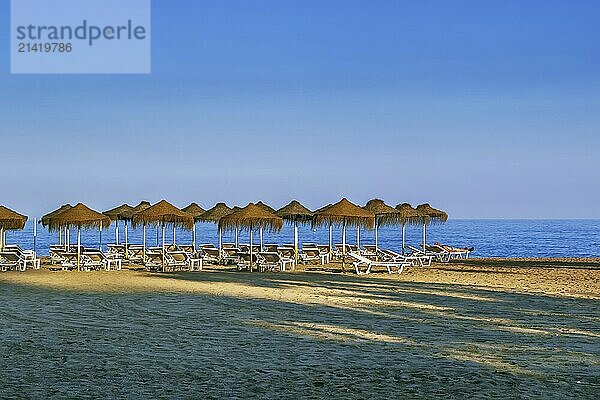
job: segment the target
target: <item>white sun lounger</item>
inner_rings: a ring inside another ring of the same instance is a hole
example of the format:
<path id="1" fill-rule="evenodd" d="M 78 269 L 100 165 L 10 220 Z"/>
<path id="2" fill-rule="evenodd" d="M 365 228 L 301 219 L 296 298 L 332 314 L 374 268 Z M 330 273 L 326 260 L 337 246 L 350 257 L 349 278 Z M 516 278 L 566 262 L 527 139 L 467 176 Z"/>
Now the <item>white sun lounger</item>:
<path id="1" fill-rule="evenodd" d="M 417 266 L 426 267 L 431 266 L 432 261 L 435 256 L 429 255 L 419 255 L 415 254 L 409 255 L 404 256 L 391 250 L 379 250 L 379 254 L 387 261 L 406 261 L 411 262 L 413 266 Z"/>
<path id="2" fill-rule="evenodd" d="M 29 265 L 31 265 L 32 269 L 40 269 L 41 262 L 39 258 L 37 258 L 35 252 L 32 250 L 24 250 L 18 245 L 4 245 L 4 251 L 17 253 L 23 261 L 25 268 Z"/>
<path id="3" fill-rule="evenodd" d="M 286 258 L 282 257 L 279 253 L 275 252 L 261 252 L 260 255 L 263 261 L 261 265 L 264 270 L 273 270 L 278 269 L 281 271 L 286 271 L 286 266 L 289 266 L 290 271 L 294 269 L 294 258 Z"/>
<path id="4" fill-rule="evenodd" d="M 22 258 L 18 254 L 14 252 L 7 251 L 0 253 L 0 269 L 3 273 L 9 270 L 25 271 L 26 267 Z"/>
<path id="5" fill-rule="evenodd" d="M 402 273 L 404 268 L 411 265 L 411 262 L 407 261 L 378 261 L 372 260 L 364 256 L 354 252 L 352 252 L 347 254 L 356 261 L 353 264 L 355 268 L 357 274 L 369 274 L 373 267 L 381 266 L 386 268 L 389 274 L 392 274 L 393 272 Z M 361 273 L 360 267 L 362 266 L 366 267 L 365 271 Z M 396 271 L 392 270 L 396 269 Z"/>

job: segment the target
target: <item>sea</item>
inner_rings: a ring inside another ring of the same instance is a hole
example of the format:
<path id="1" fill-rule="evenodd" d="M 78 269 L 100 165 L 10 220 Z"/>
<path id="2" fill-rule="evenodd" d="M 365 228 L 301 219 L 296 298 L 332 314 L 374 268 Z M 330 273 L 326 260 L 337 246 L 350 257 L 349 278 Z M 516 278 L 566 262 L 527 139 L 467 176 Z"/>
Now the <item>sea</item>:
<path id="1" fill-rule="evenodd" d="M 427 226 L 427 242 L 431 244 L 437 242 L 458 247 L 474 247 L 473 257 L 578 257 L 583 258 L 600 257 L 600 220 L 568 220 L 564 219 L 538 220 L 482 219 L 477 220 L 458 219 L 437 225 Z M 87 247 L 105 247 L 107 243 L 115 243 L 116 230 L 114 222 L 109 228 L 104 230 L 101 236 L 99 230 L 83 230 L 81 234 L 82 244 Z M 402 231 L 400 227 L 379 227 L 379 246 L 397 251 L 402 249 Z M 7 243 L 16 243 L 27 249 L 34 249 L 34 221 L 28 221 L 24 230 L 6 232 Z M 313 229 L 310 225 L 300 225 L 299 230 L 299 243 L 314 243 L 327 244 L 329 240 L 329 231 L 327 227 Z M 35 248 L 39 255 L 47 255 L 51 244 L 58 244 L 58 234 L 47 230 L 38 224 L 36 231 Z M 218 233 L 216 224 L 206 223 L 197 223 L 196 228 L 197 244 L 208 243 L 218 244 Z M 263 243 L 287 244 L 293 243 L 293 226 L 286 224 L 280 233 L 264 232 Z M 422 242 L 423 232 L 422 226 L 405 226 L 405 245 L 419 246 Z M 147 246 L 156 246 L 162 243 L 161 230 L 154 227 L 147 227 Z M 175 242 L 181 244 L 192 244 L 192 231 L 177 229 L 175 233 Z M 128 226 L 128 243 L 142 244 L 142 228 L 134 229 Z M 362 229 L 359 235 L 361 245 L 374 244 L 374 231 Z M 347 228 L 346 237 L 347 243 L 355 244 L 357 240 L 357 228 Z M 334 227 L 333 234 L 334 243 L 342 243 L 342 227 Z M 173 243 L 173 228 L 166 228 L 165 243 Z M 234 242 L 234 232 L 223 232 L 223 242 Z M 247 232 L 239 232 L 239 243 L 249 243 L 249 237 Z M 124 222 L 119 222 L 119 242 L 124 243 Z M 72 244 L 77 243 L 77 233 L 75 228 L 70 231 Z M 253 242 L 259 243 L 259 233 L 255 232 Z"/>

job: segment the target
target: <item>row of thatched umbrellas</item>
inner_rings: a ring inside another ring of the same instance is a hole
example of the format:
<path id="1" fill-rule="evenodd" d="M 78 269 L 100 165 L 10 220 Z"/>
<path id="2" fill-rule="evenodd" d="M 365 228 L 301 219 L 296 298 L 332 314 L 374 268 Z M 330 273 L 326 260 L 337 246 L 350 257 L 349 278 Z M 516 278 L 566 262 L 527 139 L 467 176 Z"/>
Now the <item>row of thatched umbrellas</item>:
<path id="1" fill-rule="evenodd" d="M 143 226 L 143 247 L 146 248 L 146 227 L 150 225 L 162 228 L 162 244 L 164 250 L 165 242 L 165 225 L 172 225 L 174 243 L 176 227 L 184 228 L 193 231 L 193 246 L 196 247 L 195 222 L 202 221 L 217 223 L 219 236 L 219 250 L 222 249 L 222 230 L 235 230 L 237 244 L 237 234 L 239 230 L 248 231 L 252 250 L 253 232 L 259 230 L 261 246 L 263 231 L 279 232 L 286 221 L 294 224 L 294 245 L 296 258 L 298 254 L 298 225 L 309 223 L 314 227 L 329 225 L 329 243 L 331 252 L 334 226 L 342 226 L 342 247 L 345 252 L 346 236 L 346 229 L 350 227 L 357 228 L 357 238 L 360 238 L 360 228 L 375 229 L 375 245 L 377 249 L 379 227 L 395 225 L 402 227 L 402 243 L 404 252 L 405 225 L 423 225 L 423 246 L 426 242 L 426 226 L 431 223 L 444 222 L 449 218 L 446 213 L 436 209 L 425 203 L 415 208 L 406 203 L 392 207 L 377 199 L 371 200 L 363 207 L 353 204 L 345 198 L 335 204 L 330 204 L 313 212 L 295 200 L 277 211 L 262 202 L 248 204 L 245 208 L 230 208 L 224 203 L 218 203 L 206 212 L 194 202 L 181 210 L 164 200 L 152 205 L 148 202 L 142 202 L 135 207 L 125 204 L 102 213 L 97 212 L 80 203 L 75 206 L 67 204 L 44 216 L 40 222 L 51 231 L 60 231 L 60 244 L 62 244 L 62 232 L 65 231 L 65 245 L 69 244 L 69 228 L 78 228 L 78 253 L 80 248 L 80 237 L 81 229 L 96 228 L 101 232 L 114 221 L 116 229 L 115 235 L 117 244 L 119 239 L 119 221 L 124 221 L 125 244 L 128 244 L 127 231 L 128 221 L 134 227 Z M 28 218 L 0 205 L 0 245 L 4 244 L 4 230 L 23 229 Z"/>

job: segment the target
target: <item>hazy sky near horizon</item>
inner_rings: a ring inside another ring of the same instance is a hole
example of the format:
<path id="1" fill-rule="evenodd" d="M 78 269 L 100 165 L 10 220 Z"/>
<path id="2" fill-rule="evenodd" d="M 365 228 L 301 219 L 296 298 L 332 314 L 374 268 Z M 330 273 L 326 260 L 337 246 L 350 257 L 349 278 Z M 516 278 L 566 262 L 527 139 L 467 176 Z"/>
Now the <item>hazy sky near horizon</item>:
<path id="1" fill-rule="evenodd" d="M 376 196 L 391 204 L 429 202 L 457 218 L 600 218 L 600 2 L 588 1 L 273 1 L 240 1 L 154 0 L 152 11 L 152 73 L 148 75 L 11 75 L 9 53 L 9 1 L 0 2 L 0 151 L 3 166 L 0 203 L 35 217 L 66 203 L 84 202 L 99 211 L 144 199 L 155 201 L 165 198 L 182 207 L 194 200 L 206 208 L 221 200 L 235 206 L 261 200 L 278 207 L 295 198 L 313 209 L 344 197 L 361 204 Z"/>

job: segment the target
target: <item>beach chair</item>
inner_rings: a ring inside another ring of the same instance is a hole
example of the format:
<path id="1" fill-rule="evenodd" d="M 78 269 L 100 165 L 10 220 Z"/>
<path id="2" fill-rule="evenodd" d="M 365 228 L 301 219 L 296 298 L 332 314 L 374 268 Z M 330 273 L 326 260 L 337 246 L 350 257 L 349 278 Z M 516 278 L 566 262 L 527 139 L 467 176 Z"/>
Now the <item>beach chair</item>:
<path id="1" fill-rule="evenodd" d="M 276 252 L 283 258 L 294 259 L 295 257 L 295 251 L 293 247 L 281 246 L 283 247 L 278 247 Z"/>
<path id="2" fill-rule="evenodd" d="M 442 247 L 427 245 L 425 246 L 426 252 L 425 254 L 429 254 L 434 256 L 438 261 L 443 262 L 449 262 L 452 257 L 452 254 L 443 248 Z"/>
<path id="3" fill-rule="evenodd" d="M 215 264 L 219 263 L 219 251 L 217 248 L 211 247 L 202 247 L 204 248 L 200 248 L 200 252 L 202 255 L 204 262 Z"/>
<path id="4" fill-rule="evenodd" d="M 144 249 L 142 245 L 130 245 L 128 249 L 128 259 L 130 263 L 134 263 L 136 264 L 143 263 L 143 257 Z"/>
<path id="5" fill-rule="evenodd" d="M 387 261 L 407 261 L 411 262 L 413 266 L 417 266 L 426 267 L 431 266 L 434 256 L 430 255 L 420 255 L 416 254 L 402 255 L 391 250 L 384 249 L 380 249 L 378 254 L 382 260 Z"/>
<path id="6" fill-rule="evenodd" d="M 41 260 L 37 258 L 36 253 L 32 250 L 24 250 L 18 245 L 11 244 L 11 245 L 4 245 L 4 251 L 13 252 L 18 254 L 23 261 L 25 268 L 30 264 L 32 269 L 40 269 L 41 264 Z"/>
<path id="7" fill-rule="evenodd" d="M 425 253 L 423 250 L 407 244 L 406 249 L 407 247 L 410 251 L 409 255 L 420 256 L 432 256 L 434 260 L 444 263 L 449 262 L 450 258 L 450 254 L 447 252 L 436 251 L 434 252 L 427 250 Z"/>
<path id="8" fill-rule="evenodd" d="M 236 249 L 236 247 L 235 243 L 223 243 L 222 245 L 222 249 Z"/>
<path id="9" fill-rule="evenodd" d="M 232 247 L 234 248 L 223 248 L 223 250 L 222 261 L 226 264 L 237 264 L 239 258 L 239 254 L 242 253 L 238 248 Z"/>
<path id="10" fill-rule="evenodd" d="M 344 252 L 342 251 L 343 247 L 341 243 L 336 243 L 334 247 L 333 253 L 333 257 L 336 259 L 341 260 L 343 256 Z M 353 251 L 350 245 L 346 243 L 345 251 L 346 256 L 349 253 Z"/>
<path id="11" fill-rule="evenodd" d="M 249 269 L 250 265 L 250 261 L 252 258 L 252 263 L 253 267 L 260 271 L 262 267 L 261 266 L 263 259 L 257 253 L 253 253 L 250 256 L 250 253 L 238 252 L 237 257 L 237 263 L 236 261 L 237 269 L 240 271 L 244 269 Z"/>
<path id="12" fill-rule="evenodd" d="M 161 248 L 151 248 L 145 251 L 145 255 L 144 266 L 147 271 L 158 271 L 162 269 L 163 263 L 163 256 Z"/>
<path id="13" fill-rule="evenodd" d="M 325 245 L 317 244 L 317 246 L 316 246 L 319 250 L 321 254 L 327 254 L 329 255 L 330 253 L 329 245 L 327 244 Z M 328 257 L 328 261 L 329 260 L 331 256 Z"/>
<path id="14" fill-rule="evenodd" d="M 126 257 L 125 245 L 123 244 L 108 244 L 107 247 L 107 255 L 109 255 L 113 257 L 121 259 L 125 259 Z"/>
<path id="15" fill-rule="evenodd" d="M 346 254 L 354 260 L 353 265 L 357 274 L 369 274 L 373 267 L 381 266 L 386 268 L 389 274 L 392 274 L 393 272 L 402 273 L 405 267 L 410 266 L 412 262 L 406 261 L 376 261 L 359 254 L 355 252 L 351 252 Z M 367 269 L 363 272 L 359 269 L 362 265 Z M 396 269 L 396 271 L 392 270 Z"/>
<path id="16" fill-rule="evenodd" d="M 437 242 L 432 246 L 426 246 L 427 249 L 432 248 L 436 248 L 440 249 L 449 253 L 451 259 L 468 259 L 470 254 L 473 250 L 473 248 L 459 248 L 447 245 L 443 245 Z"/>
<path id="17" fill-rule="evenodd" d="M 274 270 L 278 269 L 281 271 L 286 271 L 286 266 L 289 266 L 290 271 L 294 269 L 294 258 L 285 258 L 281 257 L 279 253 L 275 252 L 261 252 L 259 257 L 262 257 L 262 261 L 261 266 L 263 271 L 270 270 Z"/>
<path id="18" fill-rule="evenodd" d="M 122 270 L 122 259 L 112 256 L 110 257 L 106 255 L 101 251 L 96 249 L 86 249 L 83 254 L 84 260 L 84 264 L 88 267 L 97 270 L 104 269 L 109 272 L 112 266 L 116 270 Z"/>
<path id="19" fill-rule="evenodd" d="M 72 252 L 68 251 L 70 252 L 63 252 L 62 255 L 62 259 L 60 264 L 62 269 L 63 270 L 67 271 L 68 270 L 72 270 L 77 269 L 77 263 L 78 255 L 76 252 Z M 81 259 L 80 261 L 80 268 L 81 266 Z"/>
<path id="20" fill-rule="evenodd" d="M 22 258 L 17 253 L 9 251 L 0 252 L 0 270 L 3 272 L 14 270 L 19 271 L 25 271 L 26 267 Z"/>
<path id="21" fill-rule="evenodd" d="M 186 268 L 191 270 L 191 264 L 188 256 L 185 252 L 181 251 L 169 251 L 165 253 L 165 263 L 164 267 L 165 271 L 180 271 Z"/>
<path id="22" fill-rule="evenodd" d="M 315 262 L 320 262 L 321 266 L 329 263 L 329 253 L 323 253 L 317 248 L 303 247 L 302 251 L 299 254 L 300 263 L 307 264 Z"/>

